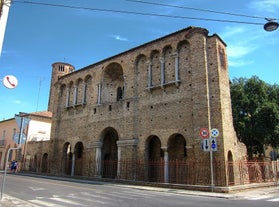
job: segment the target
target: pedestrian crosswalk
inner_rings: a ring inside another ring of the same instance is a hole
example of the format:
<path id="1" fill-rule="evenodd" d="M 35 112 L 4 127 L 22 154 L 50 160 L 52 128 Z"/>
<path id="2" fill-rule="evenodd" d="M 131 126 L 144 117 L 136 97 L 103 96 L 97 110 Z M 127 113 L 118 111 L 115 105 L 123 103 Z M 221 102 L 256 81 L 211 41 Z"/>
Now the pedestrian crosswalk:
<path id="1" fill-rule="evenodd" d="M 84 191 L 82 190 L 78 192 L 70 193 L 53 194 L 48 196 L 38 196 L 33 199 L 27 200 L 27 203 L 20 201 L 13 200 L 14 206 L 19 207 L 80 207 L 95 206 L 93 207 L 116 206 L 121 206 L 128 207 L 128 204 L 125 206 L 124 203 L 141 203 L 143 201 L 149 199 L 159 199 L 163 197 L 173 196 L 175 195 L 181 197 L 187 197 L 187 192 L 186 194 L 180 193 L 179 194 L 173 193 L 155 191 L 135 190 L 123 189 L 119 191 L 108 191 L 104 190 L 100 191 L 96 190 Z M 248 200 L 252 202 L 260 202 L 258 201 L 270 203 L 266 205 L 274 205 L 279 206 L 279 198 L 278 194 L 268 194 L 261 194 L 263 195 L 255 194 L 249 194 L 235 197 L 231 197 L 228 199 L 244 200 Z"/>
<path id="2" fill-rule="evenodd" d="M 92 206 L 107 206 L 110 204 L 117 202 L 121 203 L 125 200 L 135 201 L 141 199 L 153 198 L 162 196 L 162 193 L 150 192 L 139 191 L 135 191 L 131 192 L 127 190 L 128 191 L 115 192 L 111 192 L 108 194 L 101 193 L 94 194 L 87 192 L 79 192 L 61 196 L 57 195 L 52 195 L 52 197 L 38 197 L 35 199 L 29 200 L 27 201 L 33 205 L 31 206 L 40 207 L 68 207 L 77 206 L 81 207 Z M 163 196 L 171 196 L 170 194 L 166 194 Z"/>
<path id="3" fill-rule="evenodd" d="M 264 195 L 260 196 L 254 196 L 256 197 L 252 196 L 248 196 L 242 198 L 245 200 L 247 200 L 260 201 L 275 202 L 279 202 L 279 197 L 274 197 L 271 195 Z"/>

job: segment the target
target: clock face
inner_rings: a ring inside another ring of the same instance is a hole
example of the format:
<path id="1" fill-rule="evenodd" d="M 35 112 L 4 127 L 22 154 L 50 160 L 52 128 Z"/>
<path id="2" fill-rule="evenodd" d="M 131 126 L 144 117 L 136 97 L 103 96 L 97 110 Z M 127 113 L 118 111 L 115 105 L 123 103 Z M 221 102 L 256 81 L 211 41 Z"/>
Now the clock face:
<path id="1" fill-rule="evenodd" d="M 3 78 L 3 82 L 4 86 L 10 89 L 12 89 L 16 87 L 17 87 L 18 82 L 17 78 L 11 75 L 8 75 Z"/>

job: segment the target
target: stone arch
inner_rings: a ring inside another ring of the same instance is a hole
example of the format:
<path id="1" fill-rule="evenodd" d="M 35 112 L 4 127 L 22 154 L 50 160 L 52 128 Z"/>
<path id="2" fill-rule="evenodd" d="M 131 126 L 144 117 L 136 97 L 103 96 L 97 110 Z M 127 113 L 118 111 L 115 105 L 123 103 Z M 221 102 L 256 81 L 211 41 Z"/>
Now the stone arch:
<path id="1" fill-rule="evenodd" d="M 134 75 L 135 80 L 135 84 L 134 89 L 135 87 L 135 92 L 136 96 L 139 96 L 141 93 L 140 89 L 143 90 L 149 86 L 150 78 L 151 78 L 149 73 L 149 69 L 147 63 L 147 58 L 145 55 L 141 54 L 142 55 L 137 56 L 135 62 L 135 77 Z"/>
<path id="2" fill-rule="evenodd" d="M 66 92 L 67 94 L 66 88 L 66 84 L 62 84 L 60 87 L 59 96 L 59 101 L 58 101 L 60 106 L 64 107 L 66 104 L 65 102 L 66 102 Z M 65 103 L 64 105 L 61 103 Z"/>
<path id="3" fill-rule="evenodd" d="M 151 72 L 151 86 L 157 86 L 161 85 L 161 65 L 160 54 L 158 50 L 153 50 L 150 55 Z"/>
<path id="4" fill-rule="evenodd" d="M 78 175 L 80 176 L 83 175 L 83 171 L 82 173 L 83 167 L 83 160 L 84 146 L 82 142 L 77 142 L 75 145 L 74 149 L 75 159 L 75 173 L 73 174 Z"/>
<path id="5" fill-rule="evenodd" d="M 43 173 L 47 173 L 48 171 L 48 154 L 46 153 L 44 153 L 42 157 L 42 166 L 41 170 Z"/>
<path id="6" fill-rule="evenodd" d="M 166 45 L 163 50 L 163 55 L 164 71 L 163 77 L 164 75 L 164 83 L 169 83 L 175 81 L 175 56 L 173 54 L 173 50 L 171 46 L 170 45 Z"/>
<path id="7" fill-rule="evenodd" d="M 185 160 L 185 159 L 187 156 L 186 145 L 186 141 L 183 135 L 179 134 L 175 134 L 171 136 L 170 137 L 168 140 L 168 146 L 169 160 Z"/>
<path id="8" fill-rule="evenodd" d="M 168 140 L 168 146 L 169 166 L 169 182 L 174 183 L 181 183 L 185 173 L 188 170 L 184 168 L 187 166 L 182 163 L 185 163 L 187 155 L 186 146 L 186 141 L 184 137 L 180 134 L 173 134 Z"/>
<path id="9" fill-rule="evenodd" d="M 234 167 L 233 156 L 231 151 L 228 151 L 228 169 L 227 169 L 228 171 L 229 185 L 233 185 L 234 183 Z"/>
<path id="10" fill-rule="evenodd" d="M 123 69 L 121 65 L 115 62 L 110 64 L 105 68 L 103 77 L 102 92 L 101 99 L 103 103 L 108 103 L 115 102 L 118 100 L 117 93 L 118 88 L 121 88 L 123 92 L 124 90 L 124 80 Z"/>
<path id="11" fill-rule="evenodd" d="M 178 66 L 177 65 L 180 75 L 178 76 L 184 79 L 186 79 L 184 78 L 188 76 L 187 75 L 191 73 L 190 68 L 190 43 L 186 40 L 182 40 L 184 41 L 180 41 L 177 46 L 177 50 Z"/>
<path id="12" fill-rule="evenodd" d="M 64 172 L 66 174 L 71 174 L 72 163 L 72 159 L 71 144 L 68 142 L 66 142 L 63 147 L 63 156 Z"/>
<path id="13" fill-rule="evenodd" d="M 82 86 L 83 80 L 80 78 L 78 78 L 75 83 L 74 90 L 74 105 L 81 104 L 82 102 L 82 91 L 83 93 Z"/>
<path id="14" fill-rule="evenodd" d="M 161 148 L 161 142 L 158 136 L 152 135 L 146 140 L 146 154 L 148 169 L 148 181 L 155 182 L 162 182 L 164 178 L 164 170 L 163 161 L 164 153 L 162 149 Z"/>
<path id="15" fill-rule="evenodd" d="M 83 104 L 87 103 L 88 100 L 90 102 L 88 103 L 93 103 L 92 98 L 93 100 L 93 89 L 92 84 L 93 80 L 92 82 L 92 77 L 91 75 L 87 75 L 84 80 L 83 94 L 83 98 L 82 102 Z"/>
<path id="16" fill-rule="evenodd" d="M 70 106 L 73 105 L 74 93 L 74 84 L 72 80 L 68 85 L 67 89 L 66 100 L 66 106 Z"/>
<path id="17" fill-rule="evenodd" d="M 115 178 L 117 174 L 118 154 L 117 142 L 119 139 L 118 133 L 117 132 L 114 128 L 110 127 L 109 127 L 103 131 L 102 142 L 103 143 L 101 151 L 102 157 L 101 156 L 102 164 L 102 177 L 107 178 Z"/>

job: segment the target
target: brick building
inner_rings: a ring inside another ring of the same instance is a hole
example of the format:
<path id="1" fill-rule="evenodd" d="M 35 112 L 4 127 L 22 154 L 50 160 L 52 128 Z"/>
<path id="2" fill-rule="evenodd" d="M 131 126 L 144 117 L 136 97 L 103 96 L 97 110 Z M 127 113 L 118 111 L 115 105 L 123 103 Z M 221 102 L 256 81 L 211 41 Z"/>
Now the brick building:
<path id="1" fill-rule="evenodd" d="M 207 29 L 192 27 L 184 29 L 139 46 L 104 60 L 77 70 L 70 64 L 58 62 L 52 65 L 52 79 L 50 92 L 49 109 L 53 114 L 49 156 L 51 160 L 51 173 L 77 175 L 102 178 L 136 180 L 151 182 L 176 183 L 196 185 L 211 185 L 210 153 L 203 150 L 201 146 L 202 140 L 199 134 L 201 128 L 218 129 L 219 135 L 216 139 L 218 147 L 217 151 L 213 152 L 214 184 L 220 186 L 227 186 L 231 183 L 238 183 L 239 176 L 234 169 L 227 169 L 227 161 L 242 161 L 246 159 L 246 147 L 238 141 L 233 127 L 227 58 L 226 53 L 226 45 L 217 34 L 209 36 Z"/>

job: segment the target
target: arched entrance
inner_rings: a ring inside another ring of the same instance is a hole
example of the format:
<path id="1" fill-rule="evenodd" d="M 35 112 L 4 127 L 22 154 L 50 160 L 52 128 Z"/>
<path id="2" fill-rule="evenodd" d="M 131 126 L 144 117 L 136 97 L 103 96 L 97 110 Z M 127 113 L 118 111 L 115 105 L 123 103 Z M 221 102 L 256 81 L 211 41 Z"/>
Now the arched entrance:
<path id="1" fill-rule="evenodd" d="M 48 154 L 46 153 L 45 152 L 42 158 L 42 172 L 46 173 L 47 171 L 48 173 Z"/>
<path id="2" fill-rule="evenodd" d="M 228 154 L 228 169 L 229 185 L 233 185 L 234 183 L 234 169 L 233 156 L 231 151 L 229 151 Z"/>
<path id="3" fill-rule="evenodd" d="M 102 177 L 105 178 L 115 178 L 117 175 L 117 166 L 118 160 L 117 149 L 117 145 L 118 135 L 116 131 L 112 128 L 109 128 L 105 130 L 103 138 L 102 153 Z"/>
<path id="4" fill-rule="evenodd" d="M 75 173 L 73 174 L 81 176 L 83 173 L 82 174 L 83 168 L 83 155 L 84 147 L 82 142 L 77 142 L 75 146 L 74 155 L 75 153 Z"/>
<path id="5" fill-rule="evenodd" d="M 187 155 L 186 146 L 186 141 L 184 137 L 180 134 L 175 134 L 169 138 L 168 143 L 169 164 L 169 181 L 172 183 L 183 183 L 187 178 L 187 174 L 188 168 L 187 170 L 187 165 L 185 165 Z"/>
<path id="6" fill-rule="evenodd" d="M 164 155 L 163 151 L 161 148 L 161 143 L 160 139 L 156 136 L 152 136 L 147 139 L 147 153 L 148 175 L 148 181 L 153 182 L 163 182 L 164 178 L 164 163 L 163 159 Z"/>
<path id="7" fill-rule="evenodd" d="M 69 142 L 68 142 L 64 144 L 63 151 L 63 157 L 64 169 L 64 173 L 68 175 L 72 174 L 71 173 L 72 161 L 72 157 L 71 146 Z"/>

